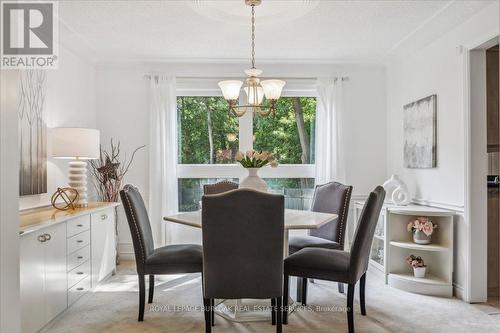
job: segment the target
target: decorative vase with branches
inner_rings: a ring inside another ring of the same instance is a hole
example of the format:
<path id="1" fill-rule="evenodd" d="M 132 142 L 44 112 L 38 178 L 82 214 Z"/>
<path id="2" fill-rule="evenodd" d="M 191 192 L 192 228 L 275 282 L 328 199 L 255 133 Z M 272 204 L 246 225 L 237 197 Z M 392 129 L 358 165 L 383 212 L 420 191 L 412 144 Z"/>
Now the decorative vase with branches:
<path id="1" fill-rule="evenodd" d="M 100 149 L 100 155 L 99 159 L 91 160 L 90 163 L 93 176 L 93 182 L 100 200 L 106 202 L 119 202 L 119 192 L 121 188 L 123 177 L 127 174 L 137 152 L 146 146 L 137 147 L 133 152 L 129 161 L 125 154 L 122 161 L 121 157 L 120 142 L 115 144 L 111 138 L 110 145 L 110 151 L 104 150 L 101 144 Z M 118 216 L 116 206 L 115 209 L 115 234 L 118 235 L 117 228 L 117 220 Z M 115 242 L 116 252 L 116 265 L 120 263 L 118 251 L 118 244 Z"/>
<path id="2" fill-rule="evenodd" d="M 94 186 L 101 201 L 108 202 L 119 202 L 119 192 L 121 188 L 123 178 L 127 174 L 137 152 L 138 151 L 145 147 L 145 145 L 139 147 L 134 150 L 129 161 L 125 154 L 122 161 L 121 158 L 120 141 L 116 145 L 111 138 L 110 147 L 110 151 L 104 150 L 101 144 L 100 149 L 100 155 L 99 159 L 91 160 L 90 163 L 94 181 Z"/>

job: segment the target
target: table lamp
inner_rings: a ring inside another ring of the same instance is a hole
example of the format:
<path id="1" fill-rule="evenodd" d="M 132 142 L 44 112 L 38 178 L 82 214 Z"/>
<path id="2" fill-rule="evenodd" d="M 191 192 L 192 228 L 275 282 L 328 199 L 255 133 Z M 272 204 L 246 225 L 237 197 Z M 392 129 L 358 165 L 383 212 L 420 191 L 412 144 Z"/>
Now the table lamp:
<path id="1" fill-rule="evenodd" d="M 86 160 L 99 158 L 100 150 L 100 133 L 98 129 L 80 128 L 60 127 L 51 129 L 52 153 L 53 158 L 72 159 L 69 163 L 68 176 L 68 183 L 70 187 L 76 189 L 79 194 L 79 199 L 76 207 L 88 207 L 87 186 L 87 164 Z"/>

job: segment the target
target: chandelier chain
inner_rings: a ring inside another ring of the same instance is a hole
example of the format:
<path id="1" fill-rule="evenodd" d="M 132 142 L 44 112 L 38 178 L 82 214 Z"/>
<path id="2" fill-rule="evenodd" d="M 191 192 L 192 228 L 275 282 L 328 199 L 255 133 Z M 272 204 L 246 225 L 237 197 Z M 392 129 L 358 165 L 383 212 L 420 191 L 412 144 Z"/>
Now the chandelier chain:
<path id="1" fill-rule="evenodd" d="M 245 0 L 245 4 L 251 6 L 251 68 L 244 71 L 247 75 L 245 81 L 233 80 L 220 81 L 219 85 L 225 98 L 229 105 L 230 112 L 236 116 L 241 118 L 248 110 L 263 117 L 265 117 L 271 114 L 275 114 L 276 110 L 277 102 L 280 97 L 285 82 L 281 80 L 261 80 L 257 77 L 263 72 L 255 67 L 255 35 L 256 23 L 255 6 L 260 5 L 262 0 Z M 246 93 L 246 102 L 240 104 L 240 100 L 241 86 L 246 83 L 243 89 Z M 265 97 L 267 102 L 262 104 Z"/>
<path id="2" fill-rule="evenodd" d="M 255 6 L 253 5 L 251 6 L 252 12 L 252 16 L 251 21 L 252 25 L 251 36 L 251 57 L 252 69 L 255 69 Z"/>

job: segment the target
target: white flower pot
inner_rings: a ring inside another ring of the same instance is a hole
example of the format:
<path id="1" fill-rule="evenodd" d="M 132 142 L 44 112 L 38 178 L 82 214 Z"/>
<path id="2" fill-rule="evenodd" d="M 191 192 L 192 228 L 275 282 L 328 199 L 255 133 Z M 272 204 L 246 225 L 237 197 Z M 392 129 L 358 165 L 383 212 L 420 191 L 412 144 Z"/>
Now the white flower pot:
<path id="1" fill-rule="evenodd" d="M 260 191 L 267 192 L 268 187 L 266 182 L 258 176 L 258 174 L 259 168 L 245 168 L 248 172 L 248 176 L 242 180 L 241 181 L 239 185 L 240 188 L 248 188 Z"/>
<path id="2" fill-rule="evenodd" d="M 426 267 L 415 267 L 413 268 L 414 274 L 414 276 L 417 278 L 424 278 L 426 273 Z"/>

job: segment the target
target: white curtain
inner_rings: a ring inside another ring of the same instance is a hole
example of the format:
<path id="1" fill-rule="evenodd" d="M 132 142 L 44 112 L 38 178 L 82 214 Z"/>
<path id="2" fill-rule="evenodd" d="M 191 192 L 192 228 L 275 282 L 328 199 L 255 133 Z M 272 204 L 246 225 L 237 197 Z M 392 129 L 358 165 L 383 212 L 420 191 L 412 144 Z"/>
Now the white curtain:
<path id="1" fill-rule="evenodd" d="M 319 78 L 317 84 L 317 93 L 316 132 L 316 151 L 315 155 L 316 175 L 316 184 L 323 184 L 327 182 L 334 181 L 345 183 L 345 161 L 343 135 L 342 108 L 342 78 Z"/>
<path id="2" fill-rule="evenodd" d="M 168 243 L 168 237 L 166 225 L 162 220 L 163 216 L 175 213 L 178 208 L 177 173 L 176 171 L 178 154 L 177 151 L 177 113 L 176 90 L 176 81 L 174 77 L 169 77 L 159 75 L 150 77 L 150 128 L 149 151 L 149 214 L 155 242 L 157 246 Z"/>

